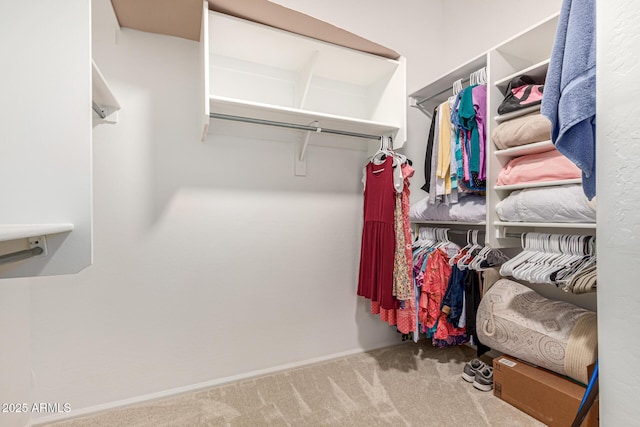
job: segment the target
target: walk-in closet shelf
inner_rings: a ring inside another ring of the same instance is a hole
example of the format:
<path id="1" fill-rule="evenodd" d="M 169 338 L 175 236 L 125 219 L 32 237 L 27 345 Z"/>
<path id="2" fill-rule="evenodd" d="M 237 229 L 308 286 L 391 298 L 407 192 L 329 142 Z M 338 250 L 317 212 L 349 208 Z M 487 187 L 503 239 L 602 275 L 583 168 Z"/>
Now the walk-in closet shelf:
<path id="1" fill-rule="evenodd" d="M 205 127 L 216 125 L 209 122 L 209 114 L 214 113 L 304 125 L 316 122 L 318 127 L 332 128 L 355 133 L 393 136 L 394 147 L 399 148 L 405 143 L 406 101 L 406 68 L 404 58 L 394 60 L 350 49 L 216 12 L 206 10 L 203 21 L 202 47 L 205 99 L 204 107 Z"/>
<path id="2" fill-rule="evenodd" d="M 543 84 L 547 73 L 559 15 L 554 15 L 456 68 L 423 87 L 410 94 L 410 104 L 431 117 L 434 108 L 453 94 L 452 87 L 454 82 L 461 79 L 467 87 L 470 74 L 486 66 L 488 79 L 487 109 L 489 118 L 486 129 L 487 139 L 487 206 L 486 229 L 487 243 L 496 248 L 514 246 L 515 238 L 506 237 L 506 230 L 522 232 L 553 229 L 560 233 L 565 228 L 567 233 L 594 234 L 596 223 L 560 223 L 504 222 L 499 219 L 495 209 L 496 205 L 513 191 L 521 189 L 580 183 L 580 179 L 524 184 L 499 186 L 495 185 L 499 173 L 509 160 L 522 155 L 540 153 L 555 149 L 550 140 L 506 149 L 498 150 L 490 140 L 491 131 L 501 122 L 540 110 L 540 105 L 536 105 L 503 115 L 497 115 L 497 110 L 505 95 L 510 81 L 521 75 L 531 76 L 536 83 Z"/>
<path id="3" fill-rule="evenodd" d="M 73 224 L 66 224 L 28 224 L 6 225 L 0 225 L 0 241 L 8 241 L 33 237 L 50 235 L 69 232 L 73 230 Z"/>
<path id="4" fill-rule="evenodd" d="M 15 8 L 17 21 L 32 20 L 32 26 L 16 26 L 6 56 L 20 59 L 4 70 L 6 83 L 2 90 L 5 107 L 2 111 L 3 125 L 0 129 L 0 137 L 3 142 L 3 154 L 0 158 L 0 193 L 3 203 L 0 212 L 0 279 L 75 274 L 92 264 L 92 124 L 99 111 L 106 112 L 105 119 L 111 120 L 119 104 L 91 56 L 91 11 L 88 4 L 79 8 L 77 2 L 62 2 L 52 6 L 46 2 L 38 5 L 39 14 L 33 15 L 31 7 Z M 34 25 L 46 38 L 46 44 L 32 34 Z"/>

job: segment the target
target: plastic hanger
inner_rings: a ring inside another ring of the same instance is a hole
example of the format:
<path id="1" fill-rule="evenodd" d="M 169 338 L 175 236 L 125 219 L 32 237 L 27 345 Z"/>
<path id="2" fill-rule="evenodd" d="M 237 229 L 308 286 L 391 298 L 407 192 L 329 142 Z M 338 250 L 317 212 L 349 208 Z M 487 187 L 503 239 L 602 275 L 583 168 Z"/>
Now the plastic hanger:
<path id="1" fill-rule="evenodd" d="M 462 83 L 462 79 L 460 79 L 453 82 L 453 95 L 456 96 L 462 91 L 463 87 Z"/>

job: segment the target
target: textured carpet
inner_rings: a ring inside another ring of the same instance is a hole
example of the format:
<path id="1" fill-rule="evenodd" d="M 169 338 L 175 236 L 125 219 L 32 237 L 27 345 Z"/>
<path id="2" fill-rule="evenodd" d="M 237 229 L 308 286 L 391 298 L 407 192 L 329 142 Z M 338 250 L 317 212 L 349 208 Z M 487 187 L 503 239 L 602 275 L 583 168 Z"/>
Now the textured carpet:
<path id="1" fill-rule="evenodd" d="M 50 424 L 57 427 L 103 427 L 222 426 L 401 426 L 489 426 L 493 427 L 540 426 L 544 425 L 494 396 L 492 392 L 481 392 L 461 378 L 464 363 L 474 357 L 475 352 L 466 346 L 436 350 L 428 343 L 406 343 L 401 345 L 242 381 L 166 399 L 108 411 L 91 416 Z"/>

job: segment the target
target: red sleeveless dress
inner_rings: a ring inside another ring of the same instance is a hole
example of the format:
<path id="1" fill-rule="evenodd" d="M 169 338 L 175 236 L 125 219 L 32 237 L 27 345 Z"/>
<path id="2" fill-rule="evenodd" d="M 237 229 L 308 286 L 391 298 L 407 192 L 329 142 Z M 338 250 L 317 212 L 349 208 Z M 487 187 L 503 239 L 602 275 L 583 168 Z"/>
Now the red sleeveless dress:
<path id="1" fill-rule="evenodd" d="M 394 215 L 395 203 L 395 189 L 393 183 L 393 158 L 389 155 L 386 159 L 381 165 L 375 165 L 372 161 L 367 165 L 364 198 L 364 221 L 362 237 L 359 277 L 357 294 L 373 301 L 378 301 L 383 309 L 398 309 L 398 302 L 393 295 L 393 279 L 395 244 Z"/>

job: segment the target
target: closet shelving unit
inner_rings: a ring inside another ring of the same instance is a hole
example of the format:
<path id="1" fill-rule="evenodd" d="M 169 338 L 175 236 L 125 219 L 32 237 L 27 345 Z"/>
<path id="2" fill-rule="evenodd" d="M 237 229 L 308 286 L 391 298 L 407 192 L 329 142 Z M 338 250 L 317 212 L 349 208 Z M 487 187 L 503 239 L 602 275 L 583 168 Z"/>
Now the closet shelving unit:
<path id="1" fill-rule="evenodd" d="M 228 15 L 208 10 L 205 3 L 202 30 L 202 59 L 205 100 L 203 104 L 204 115 L 203 140 L 210 126 L 215 126 L 211 119 L 232 120 L 369 139 L 377 139 L 383 135 L 392 136 L 394 149 L 401 147 L 406 139 L 406 66 L 404 58 L 393 60 L 325 42 Z"/>
<path id="2" fill-rule="evenodd" d="M 544 83 L 553 46 L 558 18 L 556 14 L 494 47 L 440 77 L 424 87 L 410 94 L 410 105 L 419 109 L 430 117 L 434 107 L 443 102 L 451 95 L 453 82 L 461 78 L 466 85 L 470 74 L 482 67 L 486 66 L 488 79 L 487 108 L 489 118 L 486 129 L 488 139 L 498 123 L 540 110 L 540 104 L 504 115 L 496 115 L 498 107 L 504 98 L 510 81 L 520 75 L 529 75 L 538 83 Z M 545 152 L 554 149 L 550 140 L 502 150 L 499 150 L 488 140 L 487 145 L 487 213 L 485 225 L 487 243 L 495 248 L 519 246 L 520 242 L 514 237 L 507 237 L 507 232 L 511 236 L 524 232 L 535 231 L 561 233 L 565 230 L 570 234 L 593 234 L 596 227 L 596 223 L 556 223 L 504 222 L 499 219 L 495 209 L 496 205 L 513 191 L 520 189 L 580 183 L 581 179 L 546 182 L 531 184 L 499 186 L 495 185 L 499 173 L 509 160 L 522 155 Z"/>
<path id="3" fill-rule="evenodd" d="M 49 140 L 38 140 L 30 141 L 31 152 L 18 145 L 11 153 L 19 164 L 34 165 L 36 172 L 14 182 L 3 194 L 9 200 L 16 200 L 3 209 L 0 227 L 0 278 L 37 276 L 76 273 L 91 263 L 91 200 L 89 167 L 90 157 L 76 156 L 61 169 L 59 152 L 74 149 L 88 154 L 86 146 L 91 140 L 91 132 L 85 132 L 86 139 L 78 138 L 56 141 L 65 149 L 57 151 L 51 149 Z M 115 123 L 120 105 L 95 62 L 91 60 L 91 95 L 85 100 L 91 102 L 92 113 L 86 115 L 88 128 L 90 116 L 93 125 L 104 123 Z M 44 180 L 55 186 L 55 197 L 52 198 L 47 186 L 41 185 Z M 77 98 L 70 104 L 70 108 L 78 108 Z M 10 175 L 6 179 L 16 178 L 9 171 L 4 171 Z M 49 124 L 54 132 L 57 122 Z M 83 123 L 78 123 L 78 128 L 82 128 Z M 52 168 L 48 165 L 57 165 Z"/>
<path id="4" fill-rule="evenodd" d="M 107 81 L 93 60 L 92 61 L 92 98 L 93 120 L 93 125 L 107 123 L 112 124 L 117 122 L 117 116 L 116 112 L 121 108 Z"/>

